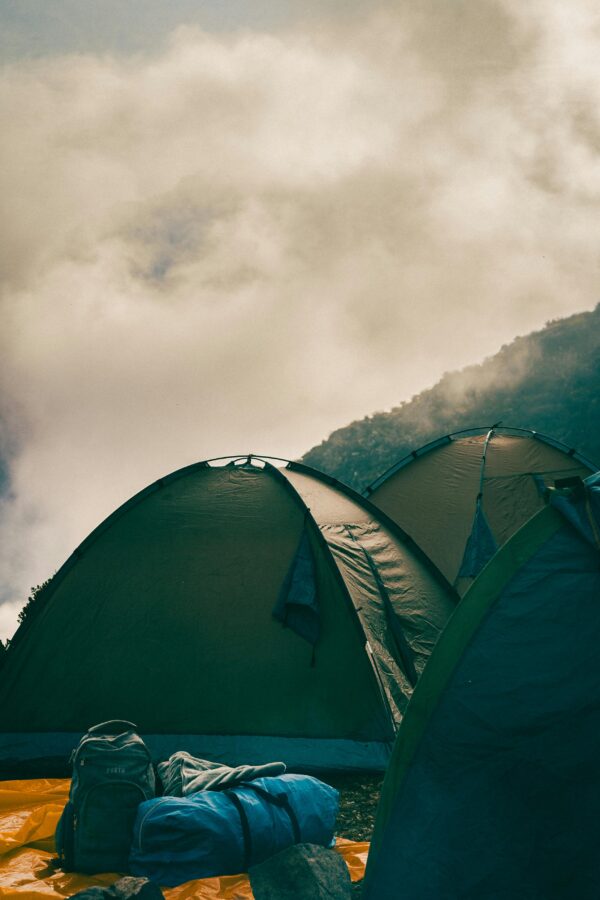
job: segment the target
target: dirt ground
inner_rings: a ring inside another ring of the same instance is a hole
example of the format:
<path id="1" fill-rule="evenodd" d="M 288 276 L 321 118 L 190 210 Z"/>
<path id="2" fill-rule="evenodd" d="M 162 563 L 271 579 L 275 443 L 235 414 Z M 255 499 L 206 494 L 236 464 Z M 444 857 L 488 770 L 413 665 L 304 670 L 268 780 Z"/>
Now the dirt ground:
<path id="1" fill-rule="evenodd" d="M 377 775 L 334 775 L 322 779 L 340 791 L 340 811 L 338 815 L 336 833 L 340 836 L 356 841 L 370 841 L 383 778 Z"/>
<path id="2" fill-rule="evenodd" d="M 340 809 L 337 820 L 336 835 L 356 841 L 370 841 L 372 834 L 377 806 L 379 799 L 383 777 L 375 775 L 328 775 L 322 779 L 340 791 Z M 362 881 L 352 885 L 352 900 L 361 900 L 362 894 Z"/>

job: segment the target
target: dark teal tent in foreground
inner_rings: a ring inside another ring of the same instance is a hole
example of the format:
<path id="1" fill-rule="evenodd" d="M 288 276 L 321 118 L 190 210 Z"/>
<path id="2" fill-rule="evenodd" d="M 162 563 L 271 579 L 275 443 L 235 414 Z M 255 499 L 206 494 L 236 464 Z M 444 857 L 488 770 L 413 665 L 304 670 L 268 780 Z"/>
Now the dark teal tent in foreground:
<path id="1" fill-rule="evenodd" d="M 600 478 L 599 473 L 569 490 L 552 491 L 550 505 L 526 523 L 492 559 L 458 606 L 430 658 L 402 722 L 384 784 L 366 876 L 366 900 L 587 900 L 600 897 Z"/>

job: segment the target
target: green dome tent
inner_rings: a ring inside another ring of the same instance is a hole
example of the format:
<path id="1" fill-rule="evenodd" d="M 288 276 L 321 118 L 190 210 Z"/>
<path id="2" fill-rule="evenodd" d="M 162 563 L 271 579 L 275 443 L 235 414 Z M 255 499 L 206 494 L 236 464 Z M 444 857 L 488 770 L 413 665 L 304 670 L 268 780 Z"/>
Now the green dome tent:
<path id="1" fill-rule="evenodd" d="M 444 436 L 415 451 L 392 467 L 366 489 L 365 495 L 412 536 L 461 595 L 497 550 L 533 515 L 544 506 L 544 491 L 558 479 L 588 476 L 599 468 L 575 451 L 550 438 L 528 430 L 494 426 L 466 430 Z"/>
<path id="2" fill-rule="evenodd" d="M 384 769 L 396 730 L 419 673 L 454 606 L 455 594 L 419 549 L 398 528 L 359 495 L 315 471 L 292 463 L 280 468 L 263 459 L 247 457 L 229 462 L 202 462 L 173 473 L 143 490 L 109 517 L 80 546 L 56 574 L 15 635 L 0 673 L 0 772 L 27 761 L 43 774 L 52 759 L 63 759 L 88 725 L 115 717 L 134 721 L 158 759 L 180 748 L 203 757 L 233 763 L 281 759 L 296 768 Z"/>
<path id="3" fill-rule="evenodd" d="M 600 809 L 600 473 L 574 491 L 551 491 L 551 503 L 519 530 L 487 565 L 456 609 L 427 664 L 402 722 L 382 791 L 366 875 L 364 900 L 476 900 L 596 900 L 600 893 L 600 855 L 597 850 Z"/>

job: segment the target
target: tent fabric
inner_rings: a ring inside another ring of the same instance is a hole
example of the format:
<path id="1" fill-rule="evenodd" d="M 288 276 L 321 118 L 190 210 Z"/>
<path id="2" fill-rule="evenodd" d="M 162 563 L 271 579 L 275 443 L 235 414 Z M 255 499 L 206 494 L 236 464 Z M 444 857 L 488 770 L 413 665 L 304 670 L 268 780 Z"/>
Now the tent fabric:
<path id="1" fill-rule="evenodd" d="M 388 705 L 398 724 L 412 694 L 415 675 L 420 673 L 444 625 L 454 608 L 453 602 L 439 589 L 439 603 L 431 604 L 431 594 L 436 588 L 427 577 L 423 577 L 415 562 L 406 558 L 399 565 L 397 552 L 390 534 L 380 527 L 357 525 L 351 528 L 347 526 L 330 525 L 323 528 L 323 533 L 334 556 L 351 595 L 355 598 L 357 612 L 370 647 L 377 661 L 377 668 Z M 373 574 L 374 568 L 385 577 L 381 584 Z M 399 648 L 399 632 L 404 639 Z"/>
<path id="2" fill-rule="evenodd" d="M 40 779 L 0 782 L 0 900 L 60 900 L 88 887 L 109 885 L 118 877 L 115 873 L 87 876 L 53 870 L 48 863 L 54 854 L 54 831 L 63 808 L 67 801 L 70 783 L 68 779 Z M 242 874 L 197 880 L 163 891 L 167 900 L 252 900 L 253 895 L 247 874 Z M 370 845 L 338 838 L 335 849 L 346 862 L 352 881 L 360 881 L 363 876 Z"/>
<path id="3" fill-rule="evenodd" d="M 448 900 L 592 900 L 598 896 L 600 861 L 597 851 L 597 823 L 600 818 L 600 629 L 600 549 L 584 538 L 556 509 L 541 510 L 496 555 L 463 598 L 426 666 L 400 729 L 379 805 L 365 892 L 367 900 L 402 897 L 411 900 L 442 896 Z M 600 524 L 600 480 L 589 479 L 587 501 L 595 524 Z"/>
<path id="4" fill-rule="evenodd" d="M 530 518 L 544 506 L 545 488 L 553 486 L 556 479 L 577 476 L 584 478 L 596 471 L 597 466 L 558 442 L 532 431 L 497 426 L 492 428 L 474 429 L 449 435 L 413 453 L 398 463 L 366 489 L 365 495 L 412 537 L 462 596 L 489 559 L 492 544 L 487 533 L 486 523 L 497 548 L 501 546 Z"/>
<path id="5" fill-rule="evenodd" d="M 241 466 L 197 464 L 166 477 L 135 496 L 97 528 L 65 563 L 15 636 L 0 671 L 0 774 L 17 775 L 13 762 L 41 760 L 37 774 L 60 774 L 43 761 L 67 754 L 90 724 L 117 717 L 134 721 L 158 762 L 178 750 L 233 765 L 282 759 L 290 768 L 381 768 L 386 763 L 399 719 L 413 686 L 407 676 L 405 691 L 389 699 L 382 685 L 397 645 L 388 626 L 382 622 L 377 647 L 370 643 L 363 624 L 382 614 L 381 583 L 414 650 L 417 670 L 454 607 L 454 594 L 432 564 L 364 499 L 309 469 L 291 464 L 281 469 L 258 462 Z M 345 565 L 340 564 L 336 539 L 328 542 L 329 527 L 377 531 L 381 546 L 370 555 L 375 567 L 366 566 L 362 543 L 345 547 Z M 287 608 L 295 613 L 295 628 L 285 627 L 272 614 L 283 588 Z M 392 667 L 402 676 L 402 659 Z"/>

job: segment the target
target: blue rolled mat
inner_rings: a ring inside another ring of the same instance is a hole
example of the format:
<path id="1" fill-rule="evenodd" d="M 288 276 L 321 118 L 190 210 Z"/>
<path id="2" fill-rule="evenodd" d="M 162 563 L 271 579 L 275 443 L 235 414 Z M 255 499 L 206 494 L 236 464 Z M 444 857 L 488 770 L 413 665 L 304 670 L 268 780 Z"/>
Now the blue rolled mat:
<path id="1" fill-rule="evenodd" d="M 193 879 L 240 873 L 295 843 L 308 842 L 328 847 L 333 844 L 335 823 L 339 805 L 339 792 L 311 776 L 286 774 L 281 776 L 260 778 L 225 791 L 205 791 L 186 797 L 162 797 L 143 802 L 138 809 L 130 858 L 130 870 L 132 874 L 146 877 L 166 887 L 173 887 Z"/>

